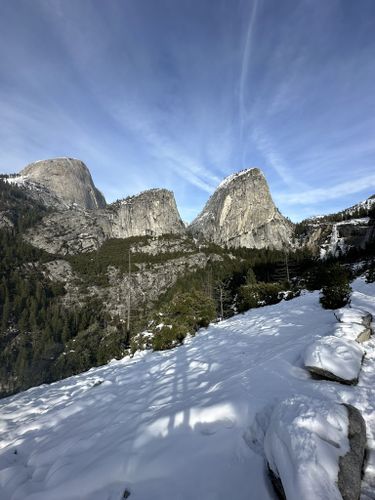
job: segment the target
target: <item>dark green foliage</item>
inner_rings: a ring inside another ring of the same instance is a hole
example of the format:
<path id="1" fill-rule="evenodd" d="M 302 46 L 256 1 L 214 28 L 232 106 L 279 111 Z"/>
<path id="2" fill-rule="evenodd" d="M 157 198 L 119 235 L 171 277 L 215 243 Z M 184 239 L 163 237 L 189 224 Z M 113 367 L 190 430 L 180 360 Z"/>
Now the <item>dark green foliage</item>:
<path id="1" fill-rule="evenodd" d="M 257 280 L 256 281 L 256 276 L 252 268 L 249 268 L 246 274 L 246 285 L 251 285 L 255 284 Z"/>
<path id="2" fill-rule="evenodd" d="M 195 333 L 199 328 L 208 326 L 210 322 L 216 317 L 216 310 L 214 301 L 202 291 L 198 290 L 191 290 L 193 291 L 182 293 L 177 293 L 169 303 L 164 306 L 158 319 L 161 319 L 164 325 L 161 329 L 155 328 L 154 332 L 153 345 L 154 350 L 168 349 L 182 342 L 182 341 L 188 333 Z"/>
<path id="3" fill-rule="evenodd" d="M 350 285 L 350 273 L 344 268 L 336 263 L 331 265 L 324 270 L 324 284 L 321 295 L 320 300 L 323 308 L 328 309 L 336 309 L 344 306 L 349 302 L 351 290 Z"/>
<path id="4" fill-rule="evenodd" d="M 7 218 L 13 223 L 13 227 L 0 230 L 0 396 L 46 382 L 50 382 L 105 362 L 113 357 L 122 355 L 124 351 L 124 336 L 122 330 L 113 325 L 109 336 L 105 314 L 102 313 L 102 304 L 94 301 L 86 302 L 85 306 L 65 308 L 60 301 L 65 293 L 63 284 L 53 282 L 42 273 L 41 264 L 52 260 L 56 257 L 28 244 L 22 237 L 23 232 L 47 213 L 45 209 L 36 203 L 18 188 L 0 181 L 0 210 L 5 211 Z"/>
<path id="5" fill-rule="evenodd" d="M 239 290 L 238 303 L 238 311 L 243 312 L 249 309 L 259 307 L 265 305 L 275 304 L 281 301 L 281 297 L 280 292 L 285 289 L 281 283 L 269 283 L 260 282 L 241 286 Z"/>
<path id="6" fill-rule="evenodd" d="M 180 325 L 164 326 L 158 330 L 152 340 L 152 346 L 155 351 L 166 350 L 181 344 L 184 339 L 189 332 L 188 326 Z"/>
<path id="7" fill-rule="evenodd" d="M 0 177 L 0 212 L 5 212 L 6 216 L 13 224 L 15 232 L 22 232 L 42 219 L 48 212 L 47 208 L 33 200 L 21 189 L 15 185 L 9 184 Z"/>
<path id="8" fill-rule="evenodd" d="M 65 257 L 70 263 L 73 269 L 83 280 L 86 285 L 93 285 L 104 286 L 108 285 L 108 267 L 112 266 L 120 270 L 121 273 L 127 273 L 129 268 L 129 251 L 131 254 L 131 272 L 137 272 L 139 264 L 144 264 L 148 267 L 157 264 L 161 264 L 169 260 L 174 259 L 198 252 L 192 246 L 190 251 L 172 252 L 159 253 L 155 255 L 140 251 L 134 251 L 135 246 L 141 249 L 152 240 L 152 236 L 140 236 L 123 239 L 110 239 L 104 242 L 100 248 L 95 252 L 84 253 L 72 256 Z M 158 238 L 167 240 L 170 236 L 166 235 Z"/>
<path id="9" fill-rule="evenodd" d="M 371 283 L 375 282 L 375 260 L 373 260 L 369 263 L 369 267 L 366 273 L 366 281 L 367 283 Z"/>

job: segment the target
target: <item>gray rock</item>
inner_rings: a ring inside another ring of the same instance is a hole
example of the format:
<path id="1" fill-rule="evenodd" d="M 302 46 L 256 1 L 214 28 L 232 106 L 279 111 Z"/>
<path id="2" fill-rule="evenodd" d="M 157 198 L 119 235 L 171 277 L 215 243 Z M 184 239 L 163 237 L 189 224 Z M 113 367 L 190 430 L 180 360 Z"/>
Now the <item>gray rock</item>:
<path id="1" fill-rule="evenodd" d="M 178 212 L 173 192 L 163 189 L 152 189 L 135 196 L 127 198 L 109 206 L 105 209 L 91 210 L 67 210 L 55 212 L 48 215 L 37 225 L 32 228 L 26 233 L 25 237 L 30 243 L 51 253 L 63 255 L 94 251 L 100 247 L 104 241 L 110 238 L 127 238 L 135 236 L 159 236 L 167 234 L 184 235 L 186 230 Z"/>
<path id="2" fill-rule="evenodd" d="M 188 229 L 193 235 L 213 242 L 219 245 L 227 245 L 228 247 L 269 248 L 281 249 L 289 245 L 292 231 L 292 224 L 280 214 L 271 197 L 265 177 L 259 169 L 253 168 L 238 173 L 228 177 L 221 183 L 209 200 L 201 213 L 191 224 Z"/>
<path id="3" fill-rule="evenodd" d="M 344 323 L 340 322 L 335 326 L 334 330 L 333 335 L 339 338 L 341 338 L 353 340 L 359 343 L 362 343 L 369 340 L 372 334 L 372 330 L 361 323 L 353 323 L 355 322 L 349 323 L 350 322 Z"/>
<path id="4" fill-rule="evenodd" d="M 308 367 L 306 367 L 311 374 L 313 379 L 322 380 L 326 380 L 333 381 L 347 385 L 357 385 L 358 383 L 358 376 L 357 378 L 347 379 L 342 378 L 327 370 L 326 370 L 316 367 L 306 366 Z"/>
<path id="5" fill-rule="evenodd" d="M 341 323 L 357 323 L 369 328 L 371 327 L 372 319 L 372 315 L 367 311 L 361 309 L 349 307 L 345 307 L 337 310 L 334 314 L 337 320 Z"/>
<path id="6" fill-rule="evenodd" d="M 362 332 L 357 336 L 356 340 L 358 343 L 362 343 L 367 341 L 370 340 L 370 339 L 372 335 L 372 330 L 369 328 L 364 328 Z"/>
<path id="7" fill-rule="evenodd" d="M 339 463 L 338 486 L 341 494 L 344 500 L 359 500 L 361 492 L 361 485 L 362 471 L 365 457 L 366 441 L 366 427 L 365 422 L 360 412 L 353 406 L 345 404 L 348 411 L 349 425 L 349 440 L 350 450 L 345 456 L 341 457 Z"/>
<path id="8" fill-rule="evenodd" d="M 106 204 L 104 197 L 94 185 L 90 172 L 84 163 L 80 160 L 68 158 L 57 158 L 55 159 L 43 160 L 32 163 L 23 169 L 19 174 L 29 182 L 36 183 L 37 186 L 44 186 L 50 193 L 69 206 L 74 204 L 81 208 L 90 209 L 104 208 Z M 31 188 L 31 184 L 25 186 Z"/>
<path id="9" fill-rule="evenodd" d="M 159 236 L 165 234 L 180 234 L 185 233 L 185 227 L 180 217 L 175 200 L 173 192 L 163 189 L 151 189 L 139 194 L 135 196 L 129 197 L 110 206 L 106 213 L 110 215 L 111 229 L 111 237 L 118 238 L 124 238 L 142 235 Z"/>
<path id="10" fill-rule="evenodd" d="M 371 197 L 341 212 L 327 216 L 312 217 L 301 222 L 298 226 L 304 228 L 303 232 L 297 235 L 295 243 L 296 246 L 308 248 L 315 254 L 323 258 L 345 254 L 352 248 L 363 249 L 369 244 L 375 242 L 375 229 L 374 218 L 370 216 L 372 210 L 375 205 L 375 197 Z"/>

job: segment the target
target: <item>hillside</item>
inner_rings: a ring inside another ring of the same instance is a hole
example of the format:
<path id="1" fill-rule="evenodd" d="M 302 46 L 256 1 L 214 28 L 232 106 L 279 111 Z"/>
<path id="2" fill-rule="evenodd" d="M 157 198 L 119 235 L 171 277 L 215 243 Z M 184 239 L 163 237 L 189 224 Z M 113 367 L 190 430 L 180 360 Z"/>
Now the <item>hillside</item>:
<path id="1" fill-rule="evenodd" d="M 201 330 L 177 349 L 162 353 L 144 352 L 50 385 L 41 386 L 3 400 L 0 407 L 0 468 L 1 500 L 93 500 L 130 498 L 136 500 L 214 499 L 218 500 L 273 499 L 274 495 L 266 472 L 263 451 L 263 439 L 272 408 L 282 398 L 299 395 L 312 396 L 319 399 L 349 403 L 361 410 L 367 425 L 368 460 L 362 485 L 362 500 L 372 500 L 375 489 L 375 344 L 374 339 L 366 343 L 366 354 L 358 386 L 346 386 L 333 382 L 312 380 L 302 366 L 301 356 L 304 349 L 311 341 L 331 333 L 336 321 L 332 311 L 323 310 L 318 302 L 318 293 L 306 293 L 294 300 L 250 311 Z M 375 315 L 375 286 L 358 279 L 353 284 L 352 307 L 362 307 Z"/>
<path id="2" fill-rule="evenodd" d="M 181 220 L 173 192 L 165 189 L 151 189 L 107 205 L 95 185 L 88 169 L 79 159 L 56 158 L 32 163 L 18 174 L 0 176 L 0 243 L 4 250 L 0 255 L 0 397 L 43 383 L 48 383 L 122 357 L 147 343 L 157 349 L 166 349 L 179 344 L 186 335 L 213 319 L 230 317 L 235 312 L 279 301 L 285 292 L 291 297 L 304 288 L 319 289 L 324 285 L 321 278 L 327 258 L 344 258 L 351 263 L 365 258 L 369 267 L 373 252 L 375 237 L 372 199 L 340 214 L 307 221 L 296 226 L 280 214 L 273 201 L 265 177 L 259 169 L 247 169 L 224 179 L 207 203 L 201 215 L 187 228 Z M 173 327 L 158 327 L 161 313 L 174 316 Z M 153 329 L 153 337 L 145 342 L 137 337 L 140 332 L 149 327 Z M 196 322 L 194 308 L 204 310 L 204 316 Z"/>

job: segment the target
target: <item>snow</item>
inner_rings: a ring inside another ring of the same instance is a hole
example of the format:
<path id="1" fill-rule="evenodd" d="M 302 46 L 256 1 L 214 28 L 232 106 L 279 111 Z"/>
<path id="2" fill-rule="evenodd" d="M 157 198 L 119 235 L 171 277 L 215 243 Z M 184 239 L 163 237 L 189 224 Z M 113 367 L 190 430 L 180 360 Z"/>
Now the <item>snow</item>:
<path id="1" fill-rule="evenodd" d="M 335 327 L 333 333 L 334 336 L 344 339 L 349 339 L 354 341 L 362 334 L 368 329 L 365 326 L 357 323 L 338 323 Z"/>
<path id="2" fill-rule="evenodd" d="M 250 172 L 254 170 L 258 170 L 255 168 L 248 168 L 250 169 L 245 169 L 227 176 L 219 185 L 217 189 L 221 189 L 227 187 L 233 180 L 237 180 L 241 177 L 248 174 Z"/>
<path id="3" fill-rule="evenodd" d="M 309 398 L 304 396 L 296 396 L 288 399 L 279 404 L 272 413 L 270 424 L 265 437 L 265 451 L 268 464 L 275 475 L 281 479 L 286 496 L 288 500 L 343 500 L 337 485 L 339 458 L 349 452 L 348 427 L 348 416 L 346 407 L 335 402 Z"/>
<path id="4" fill-rule="evenodd" d="M 342 308 L 335 311 L 335 316 L 337 320 L 343 323 L 351 323 L 366 324 L 366 320 L 368 316 L 368 312 L 361 309 L 355 308 L 349 307 L 351 308 Z"/>
<path id="5" fill-rule="evenodd" d="M 356 218 L 348 220 L 341 221 L 336 223 L 335 225 L 337 226 L 348 225 L 366 225 L 369 223 L 370 219 L 369 217 L 364 217 L 360 218 Z"/>
<path id="6" fill-rule="evenodd" d="M 275 497 L 265 468 L 264 439 L 275 406 L 282 401 L 299 396 L 319 401 L 322 406 L 329 403 L 347 403 L 359 408 L 366 422 L 368 437 L 368 460 L 362 485 L 362 500 L 374 499 L 375 478 L 375 341 L 366 342 L 366 354 L 357 386 L 347 386 L 334 382 L 313 380 L 304 368 L 302 355 L 309 344 L 331 333 L 337 321 L 332 312 L 322 309 L 317 291 L 275 305 L 252 310 L 199 331 L 195 337 L 189 337 L 184 345 L 169 351 L 154 353 L 146 351 L 55 383 L 38 387 L 0 401 L 0 500 L 121 500 L 126 489 L 130 491 L 130 500 L 246 500 L 250 499 L 271 500 Z M 353 284 L 352 305 L 375 314 L 375 286 L 359 279 Z"/>
<path id="7" fill-rule="evenodd" d="M 14 184 L 18 186 L 24 186 L 28 179 L 28 176 L 20 175 L 12 177 L 4 177 L 3 180 L 9 184 Z"/>
<path id="8" fill-rule="evenodd" d="M 344 380 L 349 381 L 357 379 L 361 369 L 362 359 L 364 355 L 364 349 L 355 341 L 344 338 L 340 338 L 333 336 L 328 336 L 320 339 L 309 345 L 304 354 L 304 363 L 306 367 L 326 371 Z"/>

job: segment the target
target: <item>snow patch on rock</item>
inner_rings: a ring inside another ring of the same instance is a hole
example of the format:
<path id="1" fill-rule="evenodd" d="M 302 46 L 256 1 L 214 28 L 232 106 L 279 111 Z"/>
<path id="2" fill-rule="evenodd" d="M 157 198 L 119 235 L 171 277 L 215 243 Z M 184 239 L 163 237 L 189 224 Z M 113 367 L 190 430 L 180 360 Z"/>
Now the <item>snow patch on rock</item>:
<path id="1" fill-rule="evenodd" d="M 358 378 L 364 354 L 363 348 L 354 341 L 344 338 L 340 338 L 333 336 L 328 336 L 317 340 L 308 346 L 304 354 L 304 365 L 310 372 L 330 378 L 331 374 L 333 379 L 340 379 L 348 383 L 354 383 Z"/>
<path id="2" fill-rule="evenodd" d="M 303 396 L 296 396 L 288 399 L 277 405 L 272 414 L 270 424 L 265 437 L 265 453 L 269 467 L 275 476 L 280 479 L 287 499 L 292 500 L 343 500 L 337 485 L 340 459 L 349 451 L 348 428 L 348 417 L 347 410 L 343 405 L 320 399 L 314 399 Z"/>

